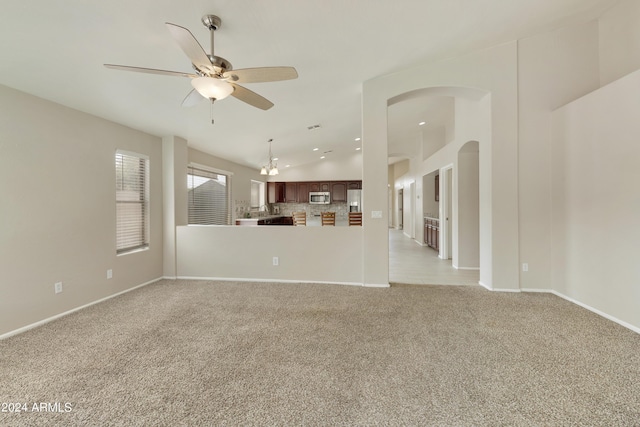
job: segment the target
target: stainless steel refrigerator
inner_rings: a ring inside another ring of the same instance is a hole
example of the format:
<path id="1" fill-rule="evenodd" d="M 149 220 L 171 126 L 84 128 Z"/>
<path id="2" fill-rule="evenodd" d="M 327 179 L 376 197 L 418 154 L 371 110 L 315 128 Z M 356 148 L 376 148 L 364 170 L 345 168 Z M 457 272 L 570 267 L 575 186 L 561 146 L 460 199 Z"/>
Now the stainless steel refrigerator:
<path id="1" fill-rule="evenodd" d="M 362 203 L 361 198 L 361 194 L 362 190 L 353 190 L 351 189 L 347 191 L 347 203 L 349 208 L 349 212 L 361 212 L 362 208 L 361 203 Z"/>

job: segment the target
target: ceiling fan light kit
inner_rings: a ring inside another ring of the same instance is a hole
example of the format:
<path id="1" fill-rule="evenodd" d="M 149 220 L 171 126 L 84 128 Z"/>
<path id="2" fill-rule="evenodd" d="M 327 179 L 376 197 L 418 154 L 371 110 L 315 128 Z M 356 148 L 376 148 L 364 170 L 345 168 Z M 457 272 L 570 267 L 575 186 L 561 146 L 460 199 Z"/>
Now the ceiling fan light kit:
<path id="1" fill-rule="evenodd" d="M 191 83 L 197 92 L 205 98 L 216 100 L 222 100 L 232 94 L 234 90 L 233 86 L 226 81 L 210 77 L 199 77 L 192 79 Z"/>
<path id="2" fill-rule="evenodd" d="M 231 63 L 225 59 L 214 55 L 214 32 L 221 27 L 221 19 L 214 15 L 204 15 L 201 20 L 204 26 L 210 30 L 211 51 L 208 55 L 189 30 L 183 27 L 167 22 L 166 25 L 172 36 L 189 59 L 196 74 L 139 67 L 110 64 L 104 64 L 107 68 L 145 73 L 186 77 L 191 78 L 194 89 L 183 99 L 182 106 L 191 106 L 205 99 L 213 100 L 222 100 L 230 95 L 248 104 L 260 109 L 267 110 L 273 107 L 273 103 L 260 95 L 242 86 L 237 83 L 254 83 L 280 81 L 298 78 L 297 70 L 293 67 L 264 67 L 233 70 Z"/>

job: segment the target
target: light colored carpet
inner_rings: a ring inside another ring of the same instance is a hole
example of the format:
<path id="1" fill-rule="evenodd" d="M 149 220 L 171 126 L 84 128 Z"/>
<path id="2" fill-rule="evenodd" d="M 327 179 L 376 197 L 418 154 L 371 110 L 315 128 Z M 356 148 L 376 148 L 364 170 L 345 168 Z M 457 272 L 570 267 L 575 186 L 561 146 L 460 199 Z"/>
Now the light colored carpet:
<path id="1" fill-rule="evenodd" d="M 338 285 L 161 281 L 73 314 L 23 334 L 0 341 L 0 402 L 51 403 L 70 404 L 70 413 L 0 413 L 0 425 L 430 425 L 475 426 L 640 425 L 640 336 L 596 315 L 552 295 L 491 293 L 479 287 L 429 286 L 395 286 L 389 289 L 373 289 Z"/>

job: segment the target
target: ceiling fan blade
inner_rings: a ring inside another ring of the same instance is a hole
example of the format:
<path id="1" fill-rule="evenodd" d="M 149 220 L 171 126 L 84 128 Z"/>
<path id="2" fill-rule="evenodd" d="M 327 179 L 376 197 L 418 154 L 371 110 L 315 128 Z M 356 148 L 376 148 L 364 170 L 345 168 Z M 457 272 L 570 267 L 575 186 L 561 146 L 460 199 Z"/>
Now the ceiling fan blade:
<path id="1" fill-rule="evenodd" d="M 183 27 L 168 22 L 165 23 L 175 40 L 183 51 L 191 61 L 198 69 L 209 72 L 213 71 L 212 63 L 205 51 L 189 30 Z"/>
<path id="2" fill-rule="evenodd" d="M 165 75 L 175 76 L 188 77 L 192 78 L 199 77 L 195 74 L 172 71 L 155 69 L 139 67 L 128 66 L 111 64 L 104 64 L 105 67 L 112 69 L 127 71 L 139 72 L 143 73 Z"/>
<path id="3" fill-rule="evenodd" d="M 238 99 L 255 107 L 259 108 L 263 110 L 267 110 L 271 108 L 274 104 L 270 101 L 254 92 L 248 89 L 236 84 L 232 84 L 234 91 L 230 94 Z"/>
<path id="4" fill-rule="evenodd" d="M 223 74 L 223 78 L 227 78 L 231 82 L 248 83 L 269 82 L 293 79 L 298 77 L 297 70 L 293 67 L 283 67 L 271 67 L 249 68 L 228 71 Z"/>
<path id="5" fill-rule="evenodd" d="M 194 106 L 198 104 L 206 99 L 200 93 L 194 89 L 189 92 L 189 93 L 183 100 L 181 105 L 184 107 L 190 107 Z"/>

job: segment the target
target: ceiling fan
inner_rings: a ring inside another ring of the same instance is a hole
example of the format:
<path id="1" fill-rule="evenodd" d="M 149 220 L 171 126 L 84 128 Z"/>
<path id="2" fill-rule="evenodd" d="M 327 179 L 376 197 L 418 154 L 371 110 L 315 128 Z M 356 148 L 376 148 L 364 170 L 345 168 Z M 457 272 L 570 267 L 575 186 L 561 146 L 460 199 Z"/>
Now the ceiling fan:
<path id="1" fill-rule="evenodd" d="M 194 88 L 183 100 L 182 106 L 192 106 L 207 98 L 212 102 L 223 99 L 230 95 L 242 101 L 260 109 L 267 110 L 273 107 L 273 103 L 260 95 L 242 86 L 237 83 L 251 83 L 281 81 L 298 78 L 297 70 L 293 67 L 269 67 L 249 68 L 234 70 L 230 62 L 225 59 L 214 54 L 214 33 L 221 25 L 221 19 L 214 15 L 204 15 L 201 21 L 210 30 L 211 46 L 211 53 L 207 54 L 199 43 L 188 29 L 171 23 L 165 23 L 175 40 L 191 62 L 195 73 L 189 73 L 111 64 L 103 64 L 108 68 L 129 71 L 174 76 L 189 77 Z"/>

